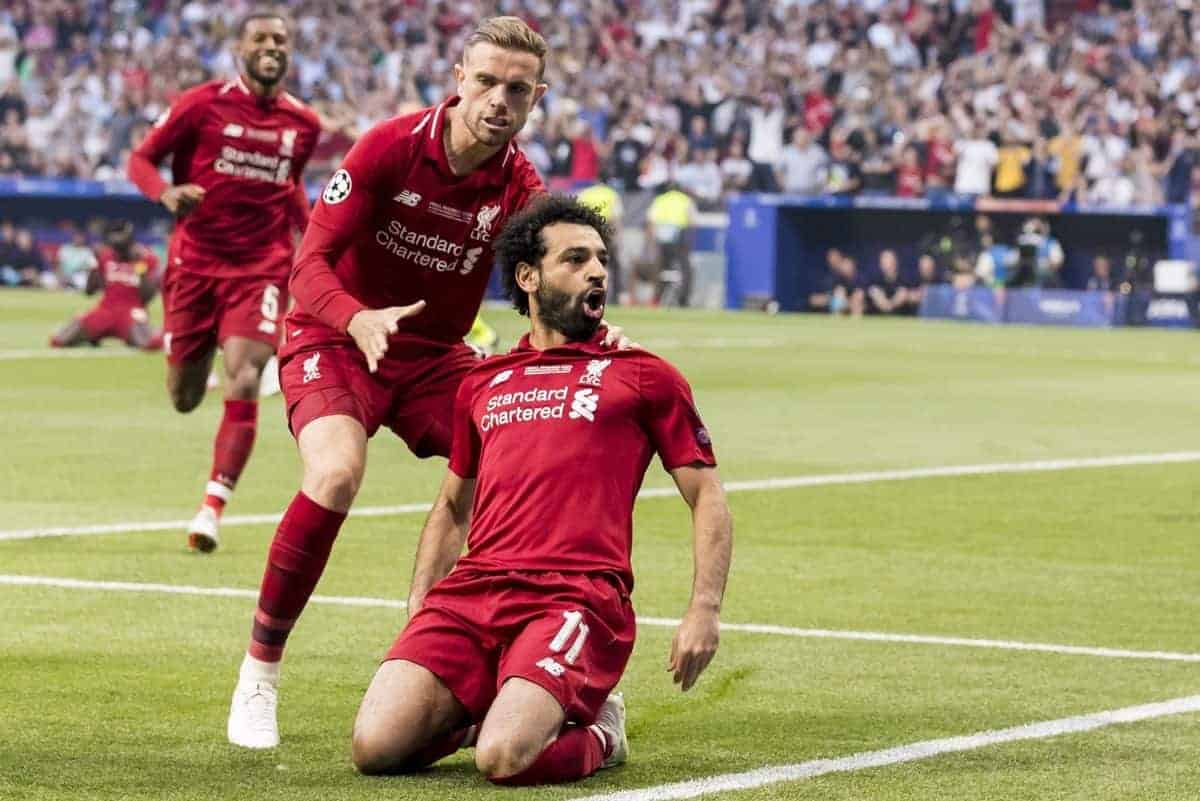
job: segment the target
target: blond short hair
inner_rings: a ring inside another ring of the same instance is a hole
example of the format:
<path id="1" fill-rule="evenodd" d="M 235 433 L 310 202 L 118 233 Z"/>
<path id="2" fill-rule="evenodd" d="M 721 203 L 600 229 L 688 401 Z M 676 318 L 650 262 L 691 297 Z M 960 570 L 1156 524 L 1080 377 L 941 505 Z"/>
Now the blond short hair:
<path id="1" fill-rule="evenodd" d="M 538 80 L 542 78 L 545 67 L 545 58 L 548 51 L 548 46 L 544 38 L 516 16 L 501 16 L 484 19 L 467 39 L 464 48 L 464 56 L 474 46 L 481 43 L 488 43 L 505 50 L 529 53 L 539 58 Z"/>

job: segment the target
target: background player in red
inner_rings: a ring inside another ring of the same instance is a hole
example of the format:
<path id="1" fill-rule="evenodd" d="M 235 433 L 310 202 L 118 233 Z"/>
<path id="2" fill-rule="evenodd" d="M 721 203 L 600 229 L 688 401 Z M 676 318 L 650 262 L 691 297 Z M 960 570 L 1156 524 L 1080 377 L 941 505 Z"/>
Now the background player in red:
<path id="1" fill-rule="evenodd" d="M 129 176 L 141 190 L 178 217 L 168 253 L 164 289 L 164 326 L 168 365 L 167 388 L 176 410 L 188 413 L 202 401 L 216 347 L 222 347 L 225 378 L 225 411 L 216 436 L 213 463 L 201 508 L 189 527 L 188 546 L 205 553 L 217 548 L 219 519 L 249 457 L 255 437 L 260 376 L 279 341 L 280 315 L 286 311 L 294 232 L 306 225 L 309 210 L 301 175 L 321 131 L 317 115 L 283 89 L 291 43 L 287 21 L 275 11 L 249 13 L 238 25 L 236 49 L 241 71 L 236 79 L 206 83 L 183 92 L 130 157 Z M 166 184 L 156 167 L 170 154 L 173 184 Z"/>
<path id="2" fill-rule="evenodd" d="M 157 257 L 147 248 L 135 242 L 133 224 L 125 220 L 113 220 L 105 229 L 105 245 L 97 254 L 97 266 L 88 274 L 85 292 L 90 295 L 103 288 L 100 302 L 90 310 L 66 323 L 51 337 L 50 344 L 54 347 L 72 347 L 87 343 L 94 344 L 107 337 L 116 337 L 131 346 L 147 350 L 159 350 L 162 346 L 162 335 L 151 327 L 145 306 L 158 290 L 160 277 Z"/>
<path id="3" fill-rule="evenodd" d="M 556 197 L 539 202 L 510 221 L 496 248 L 502 274 L 516 307 L 531 317 L 531 331 L 510 354 L 486 361 L 464 379 L 456 400 L 454 438 L 448 473 L 421 536 L 409 599 L 410 621 L 378 670 L 358 712 L 353 741 L 354 764 L 366 774 L 415 771 L 476 738 L 476 766 L 496 783 L 529 784 L 575 780 L 625 760 L 624 701 L 612 693 L 635 643 L 631 558 L 633 504 L 647 467 L 656 452 L 693 512 L 695 577 L 691 601 L 672 644 L 668 667 L 686 692 L 716 653 L 718 617 L 731 556 L 732 525 L 710 443 L 684 378 L 667 362 L 641 349 L 620 351 L 604 346 L 599 328 L 605 303 L 610 233 L 600 215 L 571 199 Z"/>
<path id="4" fill-rule="evenodd" d="M 289 283 L 298 303 L 285 322 L 286 342 L 280 353 L 281 375 L 291 430 L 296 437 L 303 466 L 302 486 L 285 511 L 269 551 L 249 643 L 232 699 L 227 734 L 233 744 L 266 749 L 279 744 L 276 711 L 280 663 L 287 638 L 320 578 L 336 537 L 362 481 L 369 438 L 384 424 L 402 438 L 418 457 L 449 454 L 453 400 L 462 378 L 478 361 L 462 340 L 479 309 L 493 262 L 493 240 L 507 217 L 544 189 L 536 171 L 512 141 L 547 86 L 541 82 L 547 43 L 518 18 L 502 17 L 485 20 L 467 40 L 461 64 L 454 65 L 458 93 L 436 106 L 379 123 L 358 140 L 328 184 L 314 209 Z"/>

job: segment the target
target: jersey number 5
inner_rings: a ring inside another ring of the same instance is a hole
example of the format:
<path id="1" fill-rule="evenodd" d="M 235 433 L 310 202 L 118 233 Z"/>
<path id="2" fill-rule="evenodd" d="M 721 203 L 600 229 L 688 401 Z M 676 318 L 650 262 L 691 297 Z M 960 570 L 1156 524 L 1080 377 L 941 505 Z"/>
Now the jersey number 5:
<path id="1" fill-rule="evenodd" d="M 261 307 L 261 313 L 264 319 L 271 321 L 277 320 L 279 313 L 279 299 L 280 291 L 278 286 L 272 284 L 265 286 Z"/>

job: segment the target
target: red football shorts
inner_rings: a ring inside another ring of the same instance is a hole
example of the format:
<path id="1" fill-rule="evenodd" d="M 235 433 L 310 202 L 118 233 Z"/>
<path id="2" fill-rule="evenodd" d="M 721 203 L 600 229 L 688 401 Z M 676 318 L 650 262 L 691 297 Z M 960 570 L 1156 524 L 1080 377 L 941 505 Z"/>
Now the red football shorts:
<path id="1" fill-rule="evenodd" d="M 146 310 L 140 306 L 113 306 L 101 304 L 81 316 L 79 320 L 89 340 L 95 341 L 108 337 L 116 337 L 129 343 L 133 328 L 138 324 L 148 325 L 149 319 Z"/>
<path id="2" fill-rule="evenodd" d="M 402 659 L 421 665 L 436 675 L 466 708 L 473 722 L 481 722 L 506 679 L 517 676 L 543 687 L 560 703 L 569 721 L 584 725 L 593 723 L 602 704 L 619 682 L 633 649 L 636 627 L 631 601 L 616 579 L 599 574 L 513 571 L 490 573 L 457 569 L 430 590 L 419 612 L 413 617 L 386 655 L 386 660 Z"/>
<path id="3" fill-rule="evenodd" d="M 281 266 L 274 276 L 257 274 L 240 277 L 216 277 L 188 270 L 173 263 L 167 269 L 163 287 L 164 323 L 164 347 L 169 363 L 176 365 L 200 360 L 230 337 L 242 337 L 263 342 L 277 349 L 280 338 L 281 317 L 287 308 L 288 297 L 286 265 Z"/>
<path id="4" fill-rule="evenodd" d="M 436 455 L 448 457 L 451 443 L 455 395 L 464 376 L 480 362 L 477 354 L 463 343 L 451 345 L 423 340 L 394 340 L 375 374 L 369 372 L 365 357 L 353 344 L 331 343 L 324 347 L 319 341 L 310 344 L 292 339 L 281 358 L 280 379 L 287 406 L 289 426 L 295 437 L 313 419 L 342 414 L 356 419 L 372 437 L 382 424 L 392 429 L 419 458 Z"/>

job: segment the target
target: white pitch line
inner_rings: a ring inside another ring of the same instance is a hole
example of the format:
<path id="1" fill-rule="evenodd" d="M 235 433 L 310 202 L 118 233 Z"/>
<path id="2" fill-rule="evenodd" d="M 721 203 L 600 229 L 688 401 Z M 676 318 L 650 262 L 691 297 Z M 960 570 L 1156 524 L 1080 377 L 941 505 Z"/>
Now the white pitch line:
<path id="1" fill-rule="evenodd" d="M 969 735 L 917 742 L 892 748 L 861 753 L 839 758 L 819 759 L 801 763 L 768 767 L 744 772 L 716 775 L 694 780 L 630 790 L 577 797 L 571 801 L 665 801 L 693 798 L 719 792 L 734 792 L 786 782 L 793 782 L 834 773 L 845 773 L 923 760 L 942 755 L 970 751 L 999 744 L 1044 739 L 1096 730 L 1107 727 L 1200 711 L 1200 694 L 1164 701 L 980 732 Z"/>
<path id="2" fill-rule="evenodd" d="M 935 467 L 851 473 L 841 473 L 726 482 L 726 492 L 765 491 L 809 487 L 948 477 L 977 476 L 1012 473 L 1038 472 L 1195 462 L 1200 461 L 1200 450 L 1150 454 Z M 124 522 L 79 526 L 68 526 L 0 531 L 0 541 L 34 539 L 43 537 L 80 536 L 132 532 L 172 531 L 186 527 L 191 520 Z M 352 517 L 392 516 L 427 512 L 431 506 L 427 503 L 412 503 L 394 506 L 358 507 L 349 512 Z M 222 527 L 278 523 L 281 513 L 268 514 L 229 515 L 222 519 Z M 638 498 L 674 497 L 678 492 L 673 488 L 644 488 Z"/>
<path id="3" fill-rule="evenodd" d="M 122 349 L 112 348 L 98 349 L 87 347 L 66 349 L 61 348 L 49 349 L 22 349 L 0 350 L 0 361 L 19 360 L 118 358 L 143 355 L 147 355 L 146 352 L 133 349 Z"/>
<path id="4" fill-rule="evenodd" d="M 1148 651 L 1001 640 L 841 630 L 813 629 L 761 624 L 721 623 L 721 631 L 764 634 L 798 638 L 829 639 L 991 649 L 1109 658 L 1200 663 L 1200 653 Z M 17 586 L 36 586 L 83 590 L 177 594 L 257 599 L 257 591 L 246 589 L 116 581 L 87 580 L 74 578 L 0 574 L 0 585 Z M 313 595 L 311 602 L 319 604 L 370 607 L 405 608 L 404 601 L 381 598 Z M 637 623 L 644 626 L 675 628 L 681 623 L 680 619 L 638 616 Z"/>

